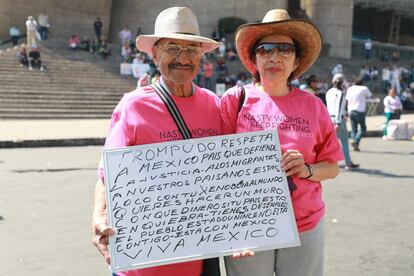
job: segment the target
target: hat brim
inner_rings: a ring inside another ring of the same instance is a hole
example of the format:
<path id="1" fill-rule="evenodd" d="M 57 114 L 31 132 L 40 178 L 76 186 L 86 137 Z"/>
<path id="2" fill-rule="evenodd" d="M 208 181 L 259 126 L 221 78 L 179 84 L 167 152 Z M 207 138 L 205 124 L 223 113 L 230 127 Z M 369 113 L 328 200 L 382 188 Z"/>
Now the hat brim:
<path id="1" fill-rule="evenodd" d="M 219 46 L 219 43 L 211 39 L 204 37 L 195 35 L 187 34 L 180 34 L 176 34 L 154 35 L 139 35 L 136 39 L 136 45 L 138 50 L 150 54 L 153 46 L 155 42 L 161 39 L 166 38 L 177 39 L 189 41 L 201 43 L 201 47 L 204 52 L 209 52 L 215 49 Z"/>
<path id="2" fill-rule="evenodd" d="M 318 58 L 322 47 L 322 37 L 319 31 L 315 25 L 307 20 L 297 19 L 289 19 L 275 22 L 261 23 L 250 23 L 242 25 L 239 27 L 236 33 L 236 48 L 241 61 L 245 66 L 248 71 L 254 75 L 257 71 L 255 64 L 251 59 L 252 48 L 254 47 L 258 40 L 268 35 L 275 34 L 284 35 L 290 37 L 300 49 L 301 53 L 299 64 L 293 73 L 295 79 L 304 74 Z"/>

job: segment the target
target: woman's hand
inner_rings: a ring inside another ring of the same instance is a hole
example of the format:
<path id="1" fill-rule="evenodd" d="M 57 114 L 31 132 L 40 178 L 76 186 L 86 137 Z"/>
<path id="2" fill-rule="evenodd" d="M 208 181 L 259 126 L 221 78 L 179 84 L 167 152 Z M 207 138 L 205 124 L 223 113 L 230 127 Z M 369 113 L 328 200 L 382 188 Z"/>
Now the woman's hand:
<path id="1" fill-rule="evenodd" d="M 247 257 L 254 256 L 255 254 L 255 252 L 250 250 L 244 250 L 244 251 L 236 253 L 233 253 L 232 257 L 235 258 Z"/>
<path id="2" fill-rule="evenodd" d="M 284 172 L 285 170 L 286 176 L 290 176 L 294 175 L 300 178 L 305 178 L 309 175 L 309 171 L 306 165 L 305 164 L 304 158 L 300 151 L 296 150 L 288 149 L 282 156 L 281 167 Z"/>

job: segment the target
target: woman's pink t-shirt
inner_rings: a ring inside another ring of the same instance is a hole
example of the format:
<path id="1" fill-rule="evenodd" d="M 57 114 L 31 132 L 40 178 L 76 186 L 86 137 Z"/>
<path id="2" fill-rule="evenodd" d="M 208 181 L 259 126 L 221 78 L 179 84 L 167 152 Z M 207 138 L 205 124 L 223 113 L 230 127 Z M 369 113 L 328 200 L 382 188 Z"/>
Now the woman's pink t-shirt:
<path id="1" fill-rule="evenodd" d="M 234 87 L 228 90 L 221 99 L 220 111 L 224 134 L 277 129 L 282 152 L 291 149 L 299 150 L 303 155 L 306 163 L 312 164 L 323 161 L 336 162 L 343 159 L 343 155 L 329 115 L 323 103 L 315 96 L 295 88 L 286 96 L 273 97 L 257 89 L 253 84 L 245 85 L 246 97 L 242 108 L 238 114 L 240 87 Z M 322 192 L 321 183 L 292 176 L 293 183 L 290 183 L 292 201 L 297 225 L 300 232 L 312 229 L 324 215 L 325 207 L 322 198 Z"/>
<path id="2" fill-rule="evenodd" d="M 105 149 L 147 144 L 178 140 L 182 140 L 182 137 L 164 103 L 150 86 L 146 86 L 129 93 L 125 94 L 113 112 L 110 127 L 105 144 Z M 182 97 L 172 96 L 187 126 L 191 132 L 193 138 L 221 135 L 222 133 L 221 121 L 219 111 L 219 99 L 215 94 L 208 90 L 196 86 L 194 95 L 190 97 Z M 197 276 L 201 274 L 202 270 L 202 260 L 160 266 L 117 273 L 120 276 Z M 98 177 L 104 180 L 104 169 L 101 161 L 98 171 Z"/>

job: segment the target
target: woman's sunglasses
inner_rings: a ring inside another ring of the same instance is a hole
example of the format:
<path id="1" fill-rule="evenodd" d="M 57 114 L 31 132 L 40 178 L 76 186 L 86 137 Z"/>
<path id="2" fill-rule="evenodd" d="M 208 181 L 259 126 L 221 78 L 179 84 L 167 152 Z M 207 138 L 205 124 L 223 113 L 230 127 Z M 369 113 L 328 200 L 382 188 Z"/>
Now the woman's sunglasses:
<path id="1" fill-rule="evenodd" d="M 288 43 L 263 43 L 258 45 L 255 49 L 256 56 L 257 55 L 263 57 L 268 57 L 272 55 L 276 52 L 281 56 L 284 57 L 289 57 L 296 53 L 296 47 L 294 44 Z"/>

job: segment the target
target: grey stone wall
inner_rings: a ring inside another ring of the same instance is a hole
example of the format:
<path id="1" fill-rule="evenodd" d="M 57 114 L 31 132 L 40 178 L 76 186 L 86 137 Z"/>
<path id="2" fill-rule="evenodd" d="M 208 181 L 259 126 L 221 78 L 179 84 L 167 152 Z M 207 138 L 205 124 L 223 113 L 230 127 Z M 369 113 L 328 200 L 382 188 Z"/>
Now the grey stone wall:
<path id="1" fill-rule="evenodd" d="M 96 17 L 100 17 L 103 24 L 103 35 L 107 36 L 110 23 L 110 15 L 112 0 L 31 0 L 0 0 L 0 40 L 9 37 L 9 29 L 11 25 L 17 25 L 22 32 L 26 33 L 25 21 L 29 15 L 33 15 L 36 19 L 41 10 L 45 10 L 49 17 L 51 37 L 62 38 L 67 38 L 74 33 L 81 37 L 84 35 L 90 36 L 94 35 L 93 26 Z"/>
<path id="2" fill-rule="evenodd" d="M 114 1 L 112 12 L 112 21 L 111 25 L 110 36 L 113 41 L 117 39 L 119 31 L 124 27 L 127 27 L 135 34 L 140 25 L 143 31 L 148 34 L 153 33 L 155 20 L 158 14 L 163 10 L 169 7 L 176 6 L 187 6 L 195 13 L 198 19 L 201 34 L 205 36 L 210 36 L 214 27 L 217 26 L 218 20 L 225 17 L 239 17 L 251 22 L 261 20 L 267 11 L 274 8 L 283 8 L 287 9 L 287 4 L 288 0 L 264 0 L 260 1 L 248 0 L 211 0 L 207 1 L 199 0 L 183 0 L 179 1 L 173 0 L 154 0 L 150 1 L 132 0 Z"/>
<path id="3" fill-rule="evenodd" d="M 329 44 L 329 56 L 339 58 L 351 58 L 352 29 L 353 15 L 353 0 L 301 0 L 301 6 L 305 11 L 306 13 L 319 28 L 323 37 L 324 44 Z"/>
<path id="4" fill-rule="evenodd" d="M 51 27 L 51 37 L 67 38 L 72 34 L 94 36 L 92 24 L 98 15 L 104 23 L 103 35 L 108 36 L 112 42 L 118 41 L 118 33 L 123 27 L 127 27 L 135 34 L 139 25 L 145 34 L 153 33 L 155 19 L 159 12 L 166 8 L 173 6 L 186 6 L 193 10 L 199 21 L 200 30 L 202 35 L 209 36 L 220 18 L 234 16 L 242 18 L 249 22 L 260 21 L 268 9 L 288 7 L 288 0 L 263 0 L 259 1 L 249 0 L 211 0 L 207 1 L 197 0 L 154 0 L 150 1 L 136 0 L 34 0 L 0 0 L 0 39 L 7 38 L 10 26 L 15 24 L 25 33 L 25 21 L 29 15 L 37 16 L 41 10 L 45 10 L 49 16 Z M 353 12 L 353 0 L 301 0 L 301 6 L 320 29 L 325 43 L 330 45 L 329 57 L 351 58 L 351 47 Z"/>

